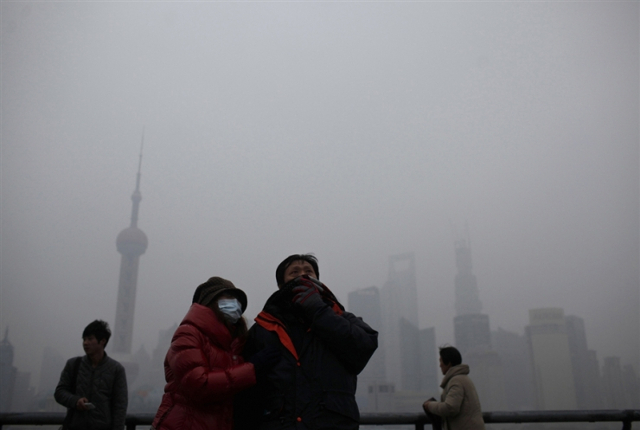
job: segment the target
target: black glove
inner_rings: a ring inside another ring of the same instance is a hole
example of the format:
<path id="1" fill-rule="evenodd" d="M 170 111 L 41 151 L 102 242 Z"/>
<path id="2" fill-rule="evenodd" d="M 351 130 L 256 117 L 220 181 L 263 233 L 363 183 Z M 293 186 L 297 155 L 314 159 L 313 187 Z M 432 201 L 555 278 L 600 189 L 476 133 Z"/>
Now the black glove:
<path id="1" fill-rule="evenodd" d="M 262 372 L 270 369 L 280 360 L 281 356 L 281 352 L 279 346 L 272 345 L 258 352 L 251 357 L 246 360 L 253 364 L 255 369 L 256 373 Z"/>
<path id="2" fill-rule="evenodd" d="M 307 317 L 312 318 L 318 310 L 326 306 L 322 298 L 322 294 L 325 290 L 323 284 L 317 280 L 304 275 L 303 277 L 297 278 L 298 285 L 292 289 L 294 296 L 292 300 L 294 304 L 302 308 L 304 311 Z"/>

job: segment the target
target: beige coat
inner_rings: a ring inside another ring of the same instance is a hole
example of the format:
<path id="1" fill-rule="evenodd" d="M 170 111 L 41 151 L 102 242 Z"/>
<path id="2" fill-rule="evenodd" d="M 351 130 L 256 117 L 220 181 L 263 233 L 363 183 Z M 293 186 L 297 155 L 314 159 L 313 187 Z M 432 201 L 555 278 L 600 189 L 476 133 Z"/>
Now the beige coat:
<path id="1" fill-rule="evenodd" d="M 443 390 L 441 397 L 441 402 L 430 402 L 428 406 L 429 412 L 443 417 L 443 427 L 447 430 L 484 430 L 485 428 L 478 396 L 474 384 L 468 376 L 469 372 L 469 366 L 465 364 L 460 364 L 449 369 L 443 379 L 441 386 Z"/>

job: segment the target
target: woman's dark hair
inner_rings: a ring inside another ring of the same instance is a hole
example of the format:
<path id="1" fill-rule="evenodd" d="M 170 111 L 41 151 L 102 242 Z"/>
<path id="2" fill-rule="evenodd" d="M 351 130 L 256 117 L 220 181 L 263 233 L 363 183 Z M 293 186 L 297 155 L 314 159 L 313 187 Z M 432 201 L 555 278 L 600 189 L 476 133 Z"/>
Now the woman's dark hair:
<path id="1" fill-rule="evenodd" d="M 108 323 L 104 321 L 100 320 L 94 320 L 85 328 L 82 334 L 83 339 L 92 335 L 99 341 L 106 339 L 105 346 L 108 342 L 110 338 L 111 334 Z"/>
<path id="2" fill-rule="evenodd" d="M 455 347 L 451 346 L 445 346 L 439 348 L 439 354 L 442 361 L 445 365 L 455 366 L 462 363 L 462 358 L 460 353 Z"/>
<path id="3" fill-rule="evenodd" d="M 276 275 L 277 285 L 281 287 L 284 283 L 284 275 L 286 270 L 293 262 L 298 261 L 304 261 L 309 263 L 312 267 L 318 279 L 319 279 L 319 274 L 318 261 L 316 257 L 310 254 L 295 254 L 289 256 L 279 264 L 276 270 Z"/>

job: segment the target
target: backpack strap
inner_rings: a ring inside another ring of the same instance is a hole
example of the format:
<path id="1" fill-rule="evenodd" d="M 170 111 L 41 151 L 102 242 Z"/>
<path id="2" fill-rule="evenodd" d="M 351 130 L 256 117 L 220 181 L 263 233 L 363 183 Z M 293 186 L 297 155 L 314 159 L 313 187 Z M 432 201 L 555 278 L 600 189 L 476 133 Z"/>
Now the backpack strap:
<path id="1" fill-rule="evenodd" d="M 71 387 L 74 394 L 76 394 L 77 387 L 76 386 L 78 373 L 82 358 L 82 356 L 77 356 L 73 364 L 71 378 Z M 62 425 L 59 430 L 68 430 L 75 412 L 75 407 L 71 407 L 73 408 L 68 408 Z"/>
<path id="2" fill-rule="evenodd" d="M 82 356 L 79 356 L 75 359 L 72 370 L 72 374 L 71 385 L 73 389 L 73 392 L 75 395 L 76 391 L 77 387 L 76 387 L 78 372 L 79 374 L 79 368 L 82 360 Z"/>

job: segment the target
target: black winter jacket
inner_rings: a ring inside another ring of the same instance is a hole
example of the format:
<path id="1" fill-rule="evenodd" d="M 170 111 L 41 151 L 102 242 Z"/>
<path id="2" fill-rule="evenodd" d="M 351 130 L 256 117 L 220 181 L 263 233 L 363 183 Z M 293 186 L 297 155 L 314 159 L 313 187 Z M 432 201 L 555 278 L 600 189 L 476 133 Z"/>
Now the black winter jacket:
<path id="1" fill-rule="evenodd" d="M 128 399 L 127 385 L 124 367 L 118 362 L 105 354 L 104 358 L 97 367 L 93 368 L 89 359 L 86 355 L 82 357 L 77 377 L 75 393 L 72 386 L 72 376 L 74 364 L 76 357 L 68 360 L 61 374 L 60 380 L 56 388 L 54 396 L 56 401 L 65 407 L 75 409 L 77 401 L 84 396 L 95 405 L 95 409 L 84 411 L 75 410 L 70 425 L 71 430 L 120 430 L 124 429 Z"/>
<path id="2" fill-rule="evenodd" d="M 362 319 L 344 310 L 331 293 L 326 294 L 333 300 L 325 300 L 326 305 L 315 313 L 313 320 L 305 322 L 299 310 L 292 305 L 293 296 L 290 290 L 283 288 L 272 295 L 250 330 L 244 352 L 245 358 L 249 359 L 257 352 L 272 345 L 278 345 L 282 353 L 280 361 L 264 374 L 258 373 L 258 385 L 237 397 L 236 430 L 306 429 L 358 429 L 359 413 L 355 398 L 357 375 L 361 372 L 376 349 L 378 333 L 367 325 Z"/>

